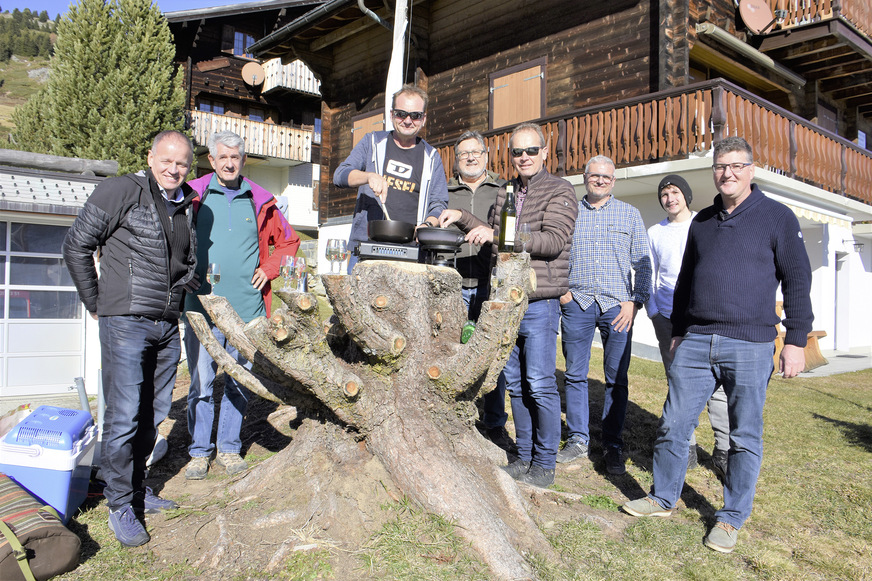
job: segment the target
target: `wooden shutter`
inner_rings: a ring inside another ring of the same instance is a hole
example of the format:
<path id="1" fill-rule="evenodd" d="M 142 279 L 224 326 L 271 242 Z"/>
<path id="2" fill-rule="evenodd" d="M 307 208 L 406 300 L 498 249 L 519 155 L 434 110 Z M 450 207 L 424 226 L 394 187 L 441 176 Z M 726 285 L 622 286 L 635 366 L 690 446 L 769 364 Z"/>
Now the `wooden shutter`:
<path id="1" fill-rule="evenodd" d="M 545 115 L 545 77 L 546 63 L 544 58 L 536 61 L 501 71 L 490 75 L 490 128 L 495 129 L 537 119 Z"/>
<path id="2" fill-rule="evenodd" d="M 370 114 L 353 120 L 352 135 L 352 149 L 367 133 L 384 129 L 384 115 L 382 111 L 376 114 Z"/>

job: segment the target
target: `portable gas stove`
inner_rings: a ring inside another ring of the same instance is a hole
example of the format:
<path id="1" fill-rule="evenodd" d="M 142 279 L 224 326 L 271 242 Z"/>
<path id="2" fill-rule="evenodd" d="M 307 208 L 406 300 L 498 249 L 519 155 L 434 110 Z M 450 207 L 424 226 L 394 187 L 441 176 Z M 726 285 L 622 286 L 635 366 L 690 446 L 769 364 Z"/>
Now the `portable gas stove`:
<path id="1" fill-rule="evenodd" d="M 367 241 L 365 242 L 360 242 L 353 252 L 361 261 L 366 260 L 393 260 L 411 262 L 419 262 L 419 248 L 415 246 L 408 246 L 396 243 Z"/>

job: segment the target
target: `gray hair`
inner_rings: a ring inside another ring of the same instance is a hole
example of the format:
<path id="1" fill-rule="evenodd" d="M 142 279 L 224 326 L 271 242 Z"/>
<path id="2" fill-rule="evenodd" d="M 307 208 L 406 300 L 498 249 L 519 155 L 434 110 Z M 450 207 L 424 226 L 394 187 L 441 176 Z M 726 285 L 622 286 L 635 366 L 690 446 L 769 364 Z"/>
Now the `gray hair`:
<path id="1" fill-rule="evenodd" d="M 512 131 L 509 142 L 511 148 L 514 138 L 519 133 L 525 131 L 533 131 L 538 135 L 540 142 L 540 147 L 544 148 L 546 145 L 545 137 L 539 125 L 531 122 L 524 122 L 515 127 Z"/>
<path id="2" fill-rule="evenodd" d="M 191 158 L 193 158 L 194 147 L 189 137 L 180 131 L 174 130 L 165 130 L 160 132 L 154 137 L 151 148 L 151 151 L 155 151 L 159 144 L 166 139 L 173 138 L 180 140 L 186 143 L 191 153 Z"/>
<path id="3" fill-rule="evenodd" d="M 217 157 L 217 147 L 219 143 L 231 149 L 236 149 L 241 156 L 245 155 L 245 140 L 237 134 L 228 130 L 224 130 L 210 135 L 207 142 L 208 149 L 211 156 Z"/>
<path id="4" fill-rule="evenodd" d="M 591 165 L 594 164 L 599 163 L 611 165 L 614 169 L 616 167 L 614 161 L 610 158 L 606 156 L 602 155 L 596 155 L 588 160 L 585 166 L 584 173 L 587 174 Z"/>
<path id="5" fill-rule="evenodd" d="M 459 155 L 458 154 L 458 148 L 460 144 L 464 141 L 471 139 L 475 139 L 480 145 L 482 150 L 487 152 L 487 148 L 484 137 L 477 131 L 469 130 L 462 133 L 455 142 L 454 149 L 455 156 Z"/>
<path id="6" fill-rule="evenodd" d="M 722 155 L 732 152 L 740 152 L 746 154 L 748 161 L 753 163 L 753 150 L 746 140 L 741 137 L 735 136 L 731 136 L 723 139 L 715 144 L 713 148 L 713 160 L 717 159 Z"/>
<path id="7" fill-rule="evenodd" d="M 396 92 L 392 95 L 392 108 L 396 108 L 396 99 L 401 95 L 405 94 L 418 96 L 422 99 L 424 112 L 426 112 L 429 100 L 429 97 L 426 91 L 412 84 L 405 84 Z"/>

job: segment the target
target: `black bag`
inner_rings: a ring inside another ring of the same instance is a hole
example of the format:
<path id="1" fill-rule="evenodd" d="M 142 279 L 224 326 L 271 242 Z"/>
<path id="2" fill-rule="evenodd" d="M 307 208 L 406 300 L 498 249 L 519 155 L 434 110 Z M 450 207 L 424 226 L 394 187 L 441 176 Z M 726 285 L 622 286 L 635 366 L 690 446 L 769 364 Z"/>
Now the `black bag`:
<path id="1" fill-rule="evenodd" d="M 64 526 L 53 507 L 43 505 L 5 474 L 0 474 L 0 548 L 0 579 L 7 581 L 24 581 L 45 580 L 77 568 L 81 543 L 79 537 Z"/>

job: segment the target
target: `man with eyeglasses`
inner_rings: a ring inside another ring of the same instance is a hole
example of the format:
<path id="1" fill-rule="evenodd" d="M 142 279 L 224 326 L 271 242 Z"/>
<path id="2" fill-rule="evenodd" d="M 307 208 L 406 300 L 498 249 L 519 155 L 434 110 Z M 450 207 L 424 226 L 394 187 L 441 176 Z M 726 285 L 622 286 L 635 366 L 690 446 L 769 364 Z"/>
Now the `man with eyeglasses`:
<path id="1" fill-rule="evenodd" d="M 392 220 L 432 226 L 437 225 L 440 213 L 447 207 L 448 195 L 444 168 L 439 152 L 418 136 L 426 121 L 427 92 L 413 85 L 405 85 L 392 96 L 393 131 L 373 131 L 360 140 L 347 159 L 340 164 L 334 173 L 334 184 L 338 187 L 358 187 L 358 195 L 352 222 L 349 244 L 350 249 L 368 239 L 368 221 L 386 219 L 378 198 L 385 206 Z M 357 261 L 356 255 L 348 259 L 349 274 Z"/>
<path id="2" fill-rule="evenodd" d="M 687 441 L 708 398 L 721 385 L 727 397 L 730 420 L 730 447 L 724 487 L 724 507 L 715 513 L 716 523 L 703 540 L 707 547 L 723 553 L 731 552 L 737 543 L 738 531 L 750 515 L 762 460 L 763 410 L 767 386 L 774 368 L 773 356 L 778 318 L 775 309 L 776 292 L 780 284 L 784 302 L 786 336 L 778 367 L 784 378 L 794 377 L 805 368 L 804 349 L 813 320 L 810 296 L 811 270 L 798 220 L 788 207 L 766 197 L 752 181 L 754 174 L 753 153 L 749 144 L 741 137 L 728 137 L 713 146 L 713 178 L 718 193 L 713 205 L 701 211 L 692 222 L 674 296 L 672 346 L 674 358 L 668 374 L 670 386 L 657 433 L 654 450 L 653 483 L 649 496 L 624 504 L 624 511 L 635 516 L 670 516 L 680 496 L 685 475 Z"/>
<path id="3" fill-rule="evenodd" d="M 652 292 L 646 308 L 655 331 L 664 368 L 667 374 L 672 362 L 671 346 L 672 336 L 671 318 L 674 291 L 686 244 L 687 236 L 692 220 L 698 214 L 689 209 L 692 199 L 692 189 L 685 179 L 674 174 L 663 177 L 658 187 L 658 201 L 667 214 L 665 219 L 649 228 L 648 235 L 653 272 Z M 712 454 L 713 471 L 721 481 L 725 476 L 729 444 L 729 422 L 726 398 L 723 389 L 719 387 L 708 402 L 709 419 L 715 436 L 715 447 Z M 688 449 L 688 469 L 698 467 L 697 440 L 692 432 Z"/>
<path id="4" fill-rule="evenodd" d="M 487 169 L 488 153 L 483 135 L 476 131 L 464 131 L 454 145 L 456 177 L 448 180 L 449 208 L 466 210 L 483 222 L 488 221 L 498 193 L 507 181 Z M 483 302 L 488 299 L 492 257 L 492 244 L 487 243 L 478 247 L 465 241 L 456 256 L 456 267 L 462 277 L 462 296 L 470 320 L 477 321 Z M 515 449 L 514 443 L 504 428 L 508 417 L 505 410 L 505 384 L 501 375 L 496 387 L 483 397 L 483 413 L 484 435 L 503 450 L 511 451 Z"/>
<path id="5" fill-rule="evenodd" d="M 630 362 L 633 322 L 638 311 L 649 299 L 651 288 L 651 268 L 646 230 L 639 211 L 634 207 L 615 198 L 612 193 L 615 180 L 615 164 L 609 157 L 598 155 L 589 160 L 585 169 L 586 196 L 578 203 L 578 215 L 573 236 L 568 291 L 560 300 L 562 307 L 562 348 L 566 360 L 565 391 L 568 437 L 557 457 L 558 462 L 565 463 L 588 457 L 590 442 L 588 388 L 588 373 L 594 331 L 599 330 L 602 343 L 605 383 L 601 440 L 607 473 L 615 475 L 626 473 L 622 435 L 628 402 L 628 370 Z"/>
<path id="6" fill-rule="evenodd" d="M 532 238 L 527 247 L 530 254 L 530 264 L 537 277 L 537 288 L 529 297 L 529 306 L 521 322 L 516 343 L 502 374 L 511 399 L 518 455 L 505 469 L 513 478 L 538 487 L 546 487 L 554 482 L 557 450 L 560 438 L 560 400 L 556 382 L 556 346 L 560 312 L 558 298 L 567 291 L 571 235 L 577 211 L 574 187 L 564 179 L 551 175 L 545 168 L 547 149 L 541 129 L 534 123 L 522 123 L 513 130 L 509 143 L 512 162 L 518 176 L 513 182 L 516 190 L 517 225 L 529 224 Z M 499 193 L 488 221 L 484 222 L 467 211 L 447 209 L 439 220 L 443 226 L 456 222 L 467 233 L 466 240 L 474 244 L 482 245 L 498 239 L 501 226 L 500 212 L 506 196 L 504 187 Z"/>

